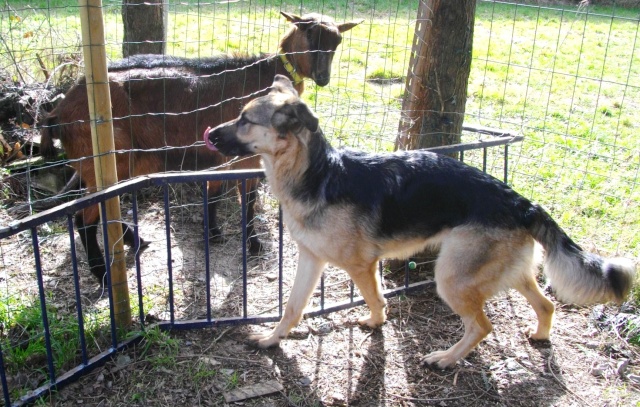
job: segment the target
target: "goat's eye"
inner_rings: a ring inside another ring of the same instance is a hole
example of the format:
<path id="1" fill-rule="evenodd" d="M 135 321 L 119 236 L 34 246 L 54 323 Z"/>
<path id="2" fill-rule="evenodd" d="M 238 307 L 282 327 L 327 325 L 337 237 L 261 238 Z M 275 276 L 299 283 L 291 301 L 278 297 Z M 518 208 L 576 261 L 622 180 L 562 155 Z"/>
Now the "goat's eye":
<path id="1" fill-rule="evenodd" d="M 247 121 L 244 117 L 240 117 L 240 118 L 237 123 L 237 126 L 240 127 L 245 125 L 246 123 L 247 125 Z"/>

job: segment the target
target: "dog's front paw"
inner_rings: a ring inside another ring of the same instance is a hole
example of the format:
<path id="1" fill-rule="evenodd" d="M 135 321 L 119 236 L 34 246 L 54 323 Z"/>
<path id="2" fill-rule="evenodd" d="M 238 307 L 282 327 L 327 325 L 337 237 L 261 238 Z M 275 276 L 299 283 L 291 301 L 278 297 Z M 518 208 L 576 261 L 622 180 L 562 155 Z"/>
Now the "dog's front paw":
<path id="1" fill-rule="evenodd" d="M 531 328 L 526 329 L 524 333 L 530 340 L 537 341 L 549 341 L 550 337 L 549 332 L 540 332 L 531 327 Z"/>
<path id="2" fill-rule="evenodd" d="M 379 327 L 385 322 L 385 318 L 375 317 L 372 315 L 370 315 L 366 317 L 362 317 L 358 319 L 358 324 L 361 326 L 365 326 L 374 329 Z"/>
<path id="3" fill-rule="evenodd" d="M 422 358 L 422 362 L 430 365 L 434 365 L 441 369 L 449 368 L 455 365 L 457 361 L 456 359 L 451 357 L 450 352 L 446 351 L 435 351 L 429 354 Z"/>
<path id="4" fill-rule="evenodd" d="M 249 342 L 253 345 L 261 349 L 265 349 L 278 346 L 282 338 L 278 336 L 273 332 L 268 333 L 261 333 L 253 334 L 248 337 Z"/>

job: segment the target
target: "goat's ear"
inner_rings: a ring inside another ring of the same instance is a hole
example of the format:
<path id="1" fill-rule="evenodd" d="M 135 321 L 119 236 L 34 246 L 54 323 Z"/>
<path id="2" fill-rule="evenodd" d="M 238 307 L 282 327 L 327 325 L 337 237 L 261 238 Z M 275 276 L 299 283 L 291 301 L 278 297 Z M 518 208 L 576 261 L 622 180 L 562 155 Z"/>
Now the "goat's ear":
<path id="1" fill-rule="evenodd" d="M 290 132 L 295 134 L 300 132 L 304 128 L 305 128 L 312 132 L 316 132 L 318 130 L 319 120 L 308 107 L 307 105 L 301 102 L 296 102 L 294 103 L 286 104 L 275 112 L 271 119 L 272 126 L 277 130 L 279 134 L 284 135 Z"/>
<path id="2" fill-rule="evenodd" d="M 355 20 L 348 22 L 343 23 L 338 25 L 338 29 L 340 33 L 342 33 L 349 30 L 365 21 L 364 19 L 358 19 L 360 20 Z"/>
<path id="3" fill-rule="evenodd" d="M 295 25 L 300 29 L 305 30 L 314 25 L 319 21 L 313 18 L 303 18 L 299 16 L 281 11 L 281 14 L 291 23 Z"/>
<path id="4" fill-rule="evenodd" d="M 288 13 L 283 11 L 281 11 L 281 15 L 285 17 L 286 20 L 290 22 L 295 24 L 301 21 L 301 17 L 297 16 L 298 15 Z"/>
<path id="5" fill-rule="evenodd" d="M 295 89 L 291 80 L 283 75 L 277 74 L 274 79 L 272 86 L 272 91 L 269 93 L 274 92 L 287 93 L 291 94 L 296 97 L 299 97 L 298 93 Z"/>

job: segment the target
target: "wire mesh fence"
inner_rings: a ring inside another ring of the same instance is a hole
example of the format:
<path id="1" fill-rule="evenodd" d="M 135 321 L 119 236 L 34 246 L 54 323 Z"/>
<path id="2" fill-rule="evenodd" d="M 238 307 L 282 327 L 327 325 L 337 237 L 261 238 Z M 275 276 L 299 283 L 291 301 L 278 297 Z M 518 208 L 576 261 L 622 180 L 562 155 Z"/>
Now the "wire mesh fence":
<path id="1" fill-rule="evenodd" d="M 478 8 L 477 25 L 474 37 L 475 73 L 469 84 L 467 114 L 485 124 L 502 128 L 518 128 L 526 137 L 512 169 L 514 187 L 547 207 L 569 232 L 594 249 L 637 257 L 637 239 L 632 231 L 637 228 L 638 178 L 638 144 L 633 135 L 637 124 L 633 118 L 639 99 L 638 88 L 631 79 L 640 69 L 638 53 L 638 10 L 612 7 L 541 7 L 524 4 L 515 5 L 491 3 Z"/>
<path id="2" fill-rule="evenodd" d="M 505 173 L 503 149 L 466 151 L 464 160 L 508 181 L 517 191 L 545 206 L 576 241 L 593 251 L 639 258 L 638 219 L 640 151 L 635 135 L 640 94 L 636 79 L 640 73 L 639 11 L 628 4 L 585 5 L 482 1 L 477 4 L 472 65 L 464 124 L 487 126 L 524 135 L 524 141 L 509 149 L 509 172 Z M 331 82 L 323 88 L 306 79 L 303 99 L 319 114 L 322 128 L 333 145 L 376 151 L 391 151 L 395 143 L 416 15 L 416 5 L 405 1 L 330 2 L 326 1 L 208 2 L 192 1 L 167 3 L 167 55 L 202 59 L 226 53 L 253 55 L 278 52 L 279 41 L 291 26 L 279 12 L 302 13 L 317 12 L 339 21 L 366 20 L 344 34 L 333 61 Z M 261 186 L 256 229 L 269 251 L 247 263 L 243 262 L 241 211 L 234 188 L 227 188 L 221 198 L 219 218 L 225 241 L 208 246 L 209 256 L 205 256 L 202 183 L 178 183 L 123 194 L 123 222 L 138 225 L 141 236 L 152 244 L 139 254 L 139 264 L 130 250 L 128 260 L 132 290 L 137 290 L 136 265 L 144 288 L 135 312 L 144 311 L 144 319 L 185 321 L 226 315 L 226 311 L 256 315 L 274 310 L 269 292 L 278 291 L 277 267 L 294 271 L 294 255 L 278 256 L 277 207 L 266 186 Z M 60 0 L 38 2 L 12 2 L 0 8 L 0 79 L 4 95 L 0 103 L 3 145 L 0 224 L 5 225 L 47 206 L 73 173 L 64 162 L 45 162 L 39 158 L 40 122 L 82 73 L 79 7 Z M 108 295 L 92 280 L 80 240 L 69 241 L 69 218 L 38 227 L 43 291 L 38 286 L 31 234 L 28 230 L 0 243 L 1 286 L 0 303 L 4 359 L 37 373 L 9 372 L 9 389 L 34 389 L 47 379 L 46 337 L 50 337 L 55 371 L 65 371 L 81 359 L 76 340 L 79 320 L 84 324 L 88 354 L 97 354 L 111 347 Z M 122 1 L 103 1 L 108 59 L 115 62 L 122 57 Z M 343 300 L 353 291 L 345 276 L 334 273 L 326 285 L 333 301 Z M 80 300 L 76 298 L 71 264 L 76 251 L 80 257 Z M 472 142 L 492 137 L 476 131 L 464 131 L 463 141 Z M 242 274 L 251 277 L 248 297 L 237 291 Z M 50 336 L 42 333 L 43 302 L 52 326 Z M 167 269 L 173 270 L 173 296 L 169 296 Z M 69 200 L 83 194 L 74 188 L 61 197 Z M 84 318 L 77 320 L 77 306 L 82 305 Z M 216 278 L 205 275 L 207 261 Z M 139 202 L 137 219 L 134 223 L 134 202 Z"/>

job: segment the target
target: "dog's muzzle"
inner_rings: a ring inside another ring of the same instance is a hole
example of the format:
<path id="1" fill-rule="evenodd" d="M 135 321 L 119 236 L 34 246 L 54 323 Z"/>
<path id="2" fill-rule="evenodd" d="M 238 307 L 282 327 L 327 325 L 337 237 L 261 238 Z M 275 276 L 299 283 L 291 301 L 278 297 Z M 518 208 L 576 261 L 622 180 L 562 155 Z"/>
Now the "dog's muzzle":
<path id="1" fill-rule="evenodd" d="M 219 151 L 215 144 L 211 142 L 210 137 L 209 137 L 212 130 L 212 128 L 208 126 L 203 135 L 203 137 L 205 144 L 210 150 L 215 151 Z"/>
<path id="2" fill-rule="evenodd" d="M 203 138 L 206 146 L 211 150 L 226 156 L 240 156 L 252 154 L 254 153 L 248 149 L 246 145 L 238 140 L 235 135 L 235 131 L 236 127 L 228 123 L 225 123 L 213 128 L 208 127 L 203 134 Z"/>

